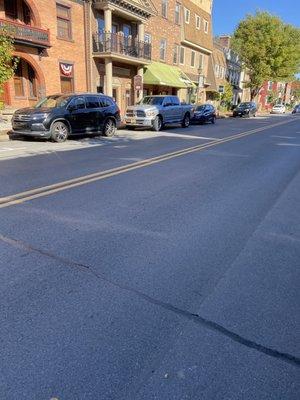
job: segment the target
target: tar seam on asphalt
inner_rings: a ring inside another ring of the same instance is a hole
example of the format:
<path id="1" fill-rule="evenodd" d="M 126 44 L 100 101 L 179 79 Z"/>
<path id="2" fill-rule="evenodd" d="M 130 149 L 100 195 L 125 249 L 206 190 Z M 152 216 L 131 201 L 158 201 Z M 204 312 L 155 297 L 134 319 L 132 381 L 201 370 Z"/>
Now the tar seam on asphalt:
<path id="1" fill-rule="evenodd" d="M 217 333 L 227 337 L 233 341 L 264 354 L 295 366 L 300 367 L 300 358 L 297 357 L 288 353 L 281 352 L 277 350 L 260 344 L 243 337 L 238 334 L 211 320 L 204 318 L 199 315 L 179 308 L 169 303 L 163 302 L 127 285 L 123 285 L 108 278 L 103 275 L 98 273 L 90 266 L 67 259 L 34 247 L 22 241 L 7 237 L 0 234 L 0 240 L 14 247 L 31 252 L 37 253 L 60 262 L 66 265 L 80 269 L 80 271 L 88 271 L 97 278 L 113 286 L 125 291 L 132 293 L 150 303 L 172 312 L 194 322 L 195 323 Z"/>

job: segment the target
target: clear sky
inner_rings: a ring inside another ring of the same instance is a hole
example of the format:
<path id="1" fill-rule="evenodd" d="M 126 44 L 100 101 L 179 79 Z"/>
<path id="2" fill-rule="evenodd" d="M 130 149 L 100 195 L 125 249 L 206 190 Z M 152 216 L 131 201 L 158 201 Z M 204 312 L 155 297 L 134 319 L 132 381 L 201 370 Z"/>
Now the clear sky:
<path id="1" fill-rule="evenodd" d="M 300 0 L 214 0 L 213 13 L 213 27 L 214 35 L 227 34 L 231 34 L 240 20 L 244 18 L 248 13 L 253 14 L 257 10 L 267 11 L 280 17 L 286 22 L 300 27 Z"/>

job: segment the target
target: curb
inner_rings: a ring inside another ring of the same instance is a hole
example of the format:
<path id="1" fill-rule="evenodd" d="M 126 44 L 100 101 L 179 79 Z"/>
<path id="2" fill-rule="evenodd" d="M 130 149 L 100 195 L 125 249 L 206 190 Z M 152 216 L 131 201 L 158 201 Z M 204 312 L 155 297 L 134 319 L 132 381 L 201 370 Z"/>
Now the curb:
<path id="1" fill-rule="evenodd" d="M 0 141 L 8 140 L 9 139 L 9 135 L 8 134 L 10 130 L 0 130 Z"/>

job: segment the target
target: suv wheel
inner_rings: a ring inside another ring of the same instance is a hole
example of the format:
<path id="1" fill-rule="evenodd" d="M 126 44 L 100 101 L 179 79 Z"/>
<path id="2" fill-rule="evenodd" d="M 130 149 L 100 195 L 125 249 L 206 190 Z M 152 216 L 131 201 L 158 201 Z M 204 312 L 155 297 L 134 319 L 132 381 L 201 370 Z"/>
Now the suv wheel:
<path id="1" fill-rule="evenodd" d="M 159 116 L 156 116 L 156 117 L 153 123 L 153 130 L 157 132 L 161 130 L 163 125 L 162 120 L 163 119 Z"/>
<path id="2" fill-rule="evenodd" d="M 103 129 L 103 135 L 107 136 L 108 137 L 113 137 L 115 135 L 116 131 L 116 124 L 114 120 L 110 119 L 107 119 L 105 123 Z"/>
<path id="3" fill-rule="evenodd" d="M 182 122 L 182 128 L 187 128 L 190 124 L 190 117 L 188 113 L 186 113 Z"/>
<path id="4" fill-rule="evenodd" d="M 54 122 L 51 127 L 51 139 L 55 142 L 65 142 L 68 137 L 69 133 L 69 129 L 67 125 L 64 122 L 60 121 L 56 121 L 58 122 Z"/>
<path id="5" fill-rule="evenodd" d="M 216 117 L 214 116 L 213 115 L 211 122 L 213 124 L 215 124 Z"/>

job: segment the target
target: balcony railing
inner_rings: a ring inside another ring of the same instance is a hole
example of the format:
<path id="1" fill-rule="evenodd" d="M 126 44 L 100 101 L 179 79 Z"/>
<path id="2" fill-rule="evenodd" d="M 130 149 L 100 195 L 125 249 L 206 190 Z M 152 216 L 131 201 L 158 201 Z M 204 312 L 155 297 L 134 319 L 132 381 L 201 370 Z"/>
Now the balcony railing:
<path id="1" fill-rule="evenodd" d="M 115 53 L 121 55 L 147 60 L 151 61 L 151 52 L 152 48 L 151 44 L 146 42 L 140 41 L 136 38 L 132 37 L 127 37 L 121 34 L 117 33 L 97 33 L 93 35 L 93 53 Z"/>
<path id="2" fill-rule="evenodd" d="M 50 35 L 49 30 L 42 29 L 11 21 L 0 19 L 0 29 L 5 28 L 9 35 L 10 35 L 14 38 L 15 42 L 20 42 L 22 43 L 34 45 L 38 47 L 50 47 Z"/>

